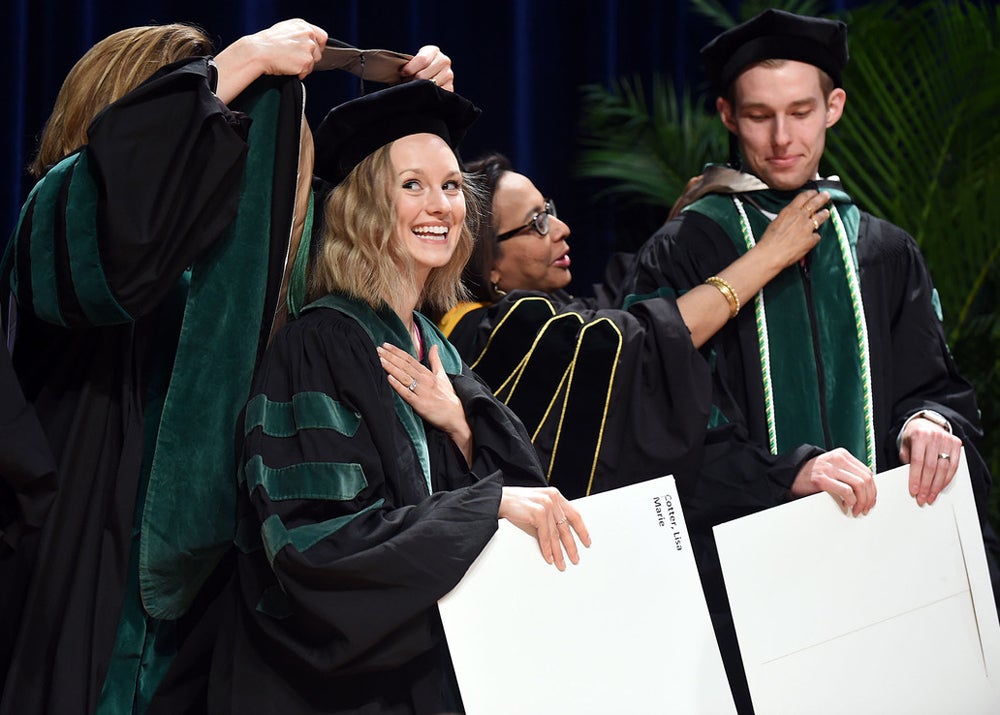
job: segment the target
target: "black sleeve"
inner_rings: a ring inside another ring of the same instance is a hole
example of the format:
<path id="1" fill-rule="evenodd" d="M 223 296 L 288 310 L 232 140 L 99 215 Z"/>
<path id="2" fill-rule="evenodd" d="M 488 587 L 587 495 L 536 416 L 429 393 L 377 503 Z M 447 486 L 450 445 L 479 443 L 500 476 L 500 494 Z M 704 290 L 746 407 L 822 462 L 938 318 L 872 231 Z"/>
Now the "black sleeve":
<path id="1" fill-rule="evenodd" d="M 189 265 L 221 237 L 235 216 L 246 153 L 246 119 L 229 111 L 211 92 L 211 69 L 206 59 L 197 59 L 166 68 L 98 115 L 88 130 L 88 144 L 49 170 L 32 192 L 15 235 L 14 282 L 19 303 L 50 323 L 71 326 L 111 324 L 131 321 L 155 308 Z"/>
<path id="2" fill-rule="evenodd" d="M 861 263 L 867 322 L 878 332 L 871 341 L 881 340 L 889 344 L 880 347 L 886 352 L 882 373 L 873 376 L 876 385 L 885 386 L 887 394 L 878 400 L 886 413 L 887 428 L 879 444 L 881 464 L 889 468 L 899 465 L 898 437 L 906 419 L 920 410 L 930 409 L 940 413 L 950 422 L 954 433 L 965 445 L 974 489 L 981 513 L 985 513 L 991 477 L 975 446 L 982 434 L 974 390 L 958 372 L 948 346 L 936 304 L 937 298 L 928 269 L 914 239 L 897 227 L 864 213 L 860 229 L 866 240 L 858 246 Z"/>
<path id="3" fill-rule="evenodd" d="M 467 421 L 474 436 L 472 472 L 478 475 L 497 475 L 505 486 L 545 486 L 546 482 L 536 453 L 524 426 L 511 410 L 497 400 L 489 389 L 467 366 L 463 366 L 463 374 L 453 377 L 453 386 L 465 409 Z"/>
<path id="4" fill-rule="evenodd" d="M 496 530 L 504 466 L 499 431 L 487 440 L 474 430 L 481 479 L 465 470 L 464 485 L 432 493 L 413 444 L 396 420 L 396 398 L 387 382 L 369 337 L 349 320 L 324 321 L 305 318 L 284 327 L 267 352 L 247 412 L 247 431 L 242 460 L 250 509 L 245 515 L 251 530 L 259 533 L 262 545 L 241 570 L 245 603 L 268 642 L 269 655 L 286 667 L 333 675 L 393 668 L 432 648 L 439 640 L 435 601 L 453 588 Z M 495 421 L 499 414 L 478 411 L 472 422 Z M 440 473 L 429 479 L 440 484 Z"/>
<path id="5" fill-rule="evenodd" d="M 708 365 L 691 341 L 690 334 L 672 297 L 658 297 L 632 303 L 627 310 L 599 310 L 582 314 L 590 321 L 607 321 L 615 326 L 621 340 L 609 405 L 604 425 L 600 463 L 590 493 L 602 491 L 692 468 L 698 461 L 708 422 L 711 400 L 711 379 Z"/>
<path id="6" fill-rule="evenodd" d="M 903 423 L 909 416 L 922 409 L 930 409 L 940 412 L 951 422 L 956 433 L 964 442 L 978 440 L 982 435 L 974 392 L 970 384 L 959 375 L 947 344 L 941 319 L 935 307 L 937 299 L 929 272 L 914 240 L 895 226 L 866 215 L 867 223 L 861 227 L 881 246 L 886 266 L 879 266 L 878 274 L 881 280 L 870 289 L 881 293 L 872 303 L 875 307 L 888 306 L 888 315 L 872 316 L 874 321 L 889 320 L 892 339 L 892 431 L 886 436 L 890 451 L 895 449 L 895 443 Z"/>
<path id="7" fill-rule="evenodd" d="M 718 225 L 702 214 L 690 212 L 671 220 L 665 224 L 645 242 L 628 266 L 623 289 L 624 293 L 642 296 L 656 293 L 662 289 L 667 289 L 677 295 L 681 295 L 733 262 L 738 256 L 730 241 L 720 239 L 725 237 Z"/>
<path id="8" fill-rule="evenodd" d="M 21 534 L 26 530 L 40 530 L 54 498 L 56 489 L 55 462 L 47 440 L 32 406 L 26 403 L 12 365 L 3 330 L 0 328 L 0 557 L 6 549 L 15 548 Z"/>

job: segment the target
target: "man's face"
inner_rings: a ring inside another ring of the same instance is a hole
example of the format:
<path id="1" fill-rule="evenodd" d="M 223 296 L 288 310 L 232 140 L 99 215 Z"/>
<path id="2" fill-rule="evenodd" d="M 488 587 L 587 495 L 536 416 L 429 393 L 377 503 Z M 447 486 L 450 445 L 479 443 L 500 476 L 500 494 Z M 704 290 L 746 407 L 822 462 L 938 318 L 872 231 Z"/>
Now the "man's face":
<path id="1" fill-rule="evenodd" d="M 816 176 L 825 144 L 825 131 L 840 119 L 846 99 L 844 89 L 836 88 L 826 98 L 820 84 L 820 72 L 815 66 L 795 61 L 786 61 L 777 66 L 755 65 L 742 73 L 734 82 L 732 104 L 721 96 L 717 101 L 717 108 L 726 127 L 738 137 L 746 167 L 771 187 L 780 190 L 796 190 Z"/>

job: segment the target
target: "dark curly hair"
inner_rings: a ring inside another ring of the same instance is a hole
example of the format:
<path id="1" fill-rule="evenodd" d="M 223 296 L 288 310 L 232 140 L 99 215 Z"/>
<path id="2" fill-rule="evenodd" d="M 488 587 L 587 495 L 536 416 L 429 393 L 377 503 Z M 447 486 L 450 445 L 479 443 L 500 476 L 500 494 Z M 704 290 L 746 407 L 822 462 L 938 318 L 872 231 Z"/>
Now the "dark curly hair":
<path id="1" fill-rule="evenodd" d="M 490 274 L 495 260 L 497 228 L 492 211 L 493 200 L 497 186 L 503 174 L 513 171 L 512 165 L 508 158 L 501 153 L 493 152 L 466 163 L 466 171 L 475 176 L 482 193 L 483 215 L 477 223 L 474 250 L 463 272 L 462 280 L 472 297 L 477 301 L 493 303 L 501 296 L 490 283 Z"/>

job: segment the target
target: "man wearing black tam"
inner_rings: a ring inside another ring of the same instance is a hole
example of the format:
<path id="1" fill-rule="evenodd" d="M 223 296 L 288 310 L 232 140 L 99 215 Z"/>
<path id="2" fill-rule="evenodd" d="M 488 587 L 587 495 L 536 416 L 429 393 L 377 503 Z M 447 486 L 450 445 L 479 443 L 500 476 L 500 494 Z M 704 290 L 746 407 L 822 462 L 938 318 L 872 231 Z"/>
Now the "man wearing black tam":
<path id="1" fill-rule="evenodd" d="M 676 475 L 703 582 L 738 705 L 743 712 L 752 712 L 711 529 L 713 525 L 820 491 L 831 493 L 848 515 L 861 516 L 876 505 L 874 473 L 909 463 L 909 490 L 920 505 L 932 504 L 954 475 L 964 446 L 989 555 L 995 552 L 996 538 L 986 519 L 990 476 L 973 443 L 982 435 L 973 390 L 957 373 L 944 338 L 936 293 L 916 242 L 901 229 L 858 209 L 837 180 L 824 180 L 817 174 L 827 130 L 840 120 L 847 98 L 840 79 L 848 59 L 844 23 L 769 10 L 715 38 L 701 50 L 708 76 L 719 94 L 716 106 L 738 149 L 729 167 L 710 167 L 683 214 L 669 222 L 642 247 L 629 286 L 634 293 L 684 292 L 706 281 L 716 286 L 734 318 L 703 349 L 713 366 L 713 410 L 703 461 L 695 472 Z M 745 294 L 720 271 L 754 244 L 777 215 L 791 212 L 815 228 L 818 244 L 800 264 L 786 269 L 757 296 Z M 989 560 L 995 595 L 999 592 L 995 562 Z"/>

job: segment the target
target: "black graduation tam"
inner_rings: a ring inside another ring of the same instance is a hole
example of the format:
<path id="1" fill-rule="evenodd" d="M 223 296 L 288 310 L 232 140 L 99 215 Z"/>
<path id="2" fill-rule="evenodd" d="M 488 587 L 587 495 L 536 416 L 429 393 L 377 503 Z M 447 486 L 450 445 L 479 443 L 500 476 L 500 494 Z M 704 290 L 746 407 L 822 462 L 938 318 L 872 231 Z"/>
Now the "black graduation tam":
<path id="1" fill-rule="evenodd" d="M 421 133 L 430 133 L 441 137 L 452 149 L 456 148 L 473 122 L 478 118 L 481 111 L 466 99 L 427 80 L 417 80 L 377 91 L 339 105 L 330 110 L 315 132 L 315 175 L 329 182 L 339 184 L 360 161 L 381 147 L 405 136 Z"/>
<path id="2" fill-rule="evenodd" d="M 766 59 L 784 59 L 812 64 L 827 73 L 838 87 L 842 86 L 842 72 L 848 61 L 847 30 L 844 22 L 803 16 L 775 9 L 768 9 L 746 22 L 719 35 L 701 49 L 701 55 L 709 81 L 720 95 L 726 93 L 730 85 L 746 67 Z"/>

